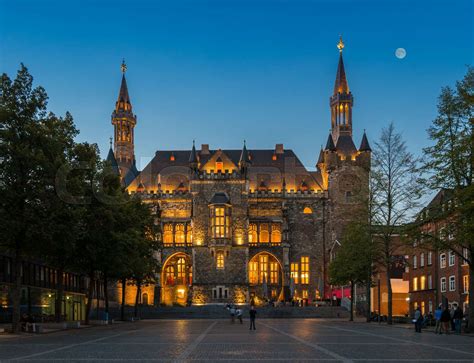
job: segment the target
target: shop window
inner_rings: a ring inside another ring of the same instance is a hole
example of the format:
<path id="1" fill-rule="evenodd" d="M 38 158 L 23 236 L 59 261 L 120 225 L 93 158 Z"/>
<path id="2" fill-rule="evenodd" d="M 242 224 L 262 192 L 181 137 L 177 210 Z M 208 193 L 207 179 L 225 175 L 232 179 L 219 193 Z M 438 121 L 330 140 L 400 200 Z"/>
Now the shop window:
<path id="1" fill-rule="evenodd" d="M 309 257 L 305 256 L 303 257 L 301 257 L 301 284 L 309 284 Z"/>

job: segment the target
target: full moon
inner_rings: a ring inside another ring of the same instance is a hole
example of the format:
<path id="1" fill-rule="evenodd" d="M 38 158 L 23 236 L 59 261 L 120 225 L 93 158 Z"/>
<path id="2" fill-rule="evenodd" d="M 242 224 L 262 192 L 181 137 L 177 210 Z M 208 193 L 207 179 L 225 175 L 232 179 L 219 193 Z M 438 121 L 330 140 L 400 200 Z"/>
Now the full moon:
<path id="1" fill-rule="evenodd" d="M 406 57 L 406 50 L 403 48 L 397 48 L 395 52 L 395 54 L 398 59 L 402 59 Z"/>

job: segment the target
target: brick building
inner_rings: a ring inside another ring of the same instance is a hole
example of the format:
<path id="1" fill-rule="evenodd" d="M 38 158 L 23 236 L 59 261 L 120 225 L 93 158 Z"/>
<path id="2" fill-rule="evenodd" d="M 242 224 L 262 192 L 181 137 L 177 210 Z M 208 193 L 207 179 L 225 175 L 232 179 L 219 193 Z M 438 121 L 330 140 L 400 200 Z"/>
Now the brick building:
<path id="1" fill-rule="evenodd" d="M 156 285 L 144 288 L 142 302 L 172 304 L 248 303 L 253 300 L 288 300 L 291 296 L 311 301 L 329 296 L 327 269 L 329 248 L 340 238 L 345 225 L 359 216 L 360 208 L 367 200 L 371 153 L 367 138 L 364 133 L 359 149 L 354 145 L 352 116 L 353 96 L 349 89 L 342 56 L 342 38 L 339 43 L 339 60 L 333 94 L 330 98 L 331 128 L 326 147 L 320 150 L 315 171 L 306 169 L 293 150 L 276 143 L 275 149 L 254 149 L 244 144 L 240 150 L 213 148 L 206 144 L 186 150 L 157 150 L 153 159 L 140 173 L 135 166 L 134 143 L 134 129 L 138 121 L 133 113 L 125 76 L 126 66 L 122 66 L 122 82 L 112 119 L 114 127 L 114 150 L 110 149 L 108 159 L 120 176 L 129 193 L 137 193 L 154 211 L 156 224 L 161 227 L 161 248 L 156 255 L 162 271 L 156 278 Z M 132 303 L 134 291 L 129 289 L 128 303 Z"/>
<path id="2" fill-rule="evenodd" d="M 410 258 L 410 266 L 407 275 L 410 286 L 410 307 L 412 311 L 419 306 L 423 313 L 433 312 L 440 303 L 457 304 L 465 308 L 469 301 L 468 292 L 469 270 L 465 260 L 451 250 L 439 250 L 426 243 L 419 244 L 415 243 L 413 247 L 413 252 Z M 449 219 L 449 212 L 453 204 L 452 193 L 448 190 L 444 189 L 439 191 L 430 203 L 420 213 L 418 217 L 421 227 L 422 235 L 446 239 L 454 239 L 454 235 L 448 231 Z M 460 253 L 467 257 L 467 248 Z"/>

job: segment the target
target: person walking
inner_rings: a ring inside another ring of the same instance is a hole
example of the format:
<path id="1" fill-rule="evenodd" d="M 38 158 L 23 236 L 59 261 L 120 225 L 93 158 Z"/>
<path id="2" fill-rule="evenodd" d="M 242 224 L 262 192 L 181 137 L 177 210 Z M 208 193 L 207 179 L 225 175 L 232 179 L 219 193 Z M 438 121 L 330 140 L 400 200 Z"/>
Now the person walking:
<path id="1" fill-rule="evenodd" d="M 421 327 L 423 319 L 423 317 L 421 313 L 420 307 L 416 307 L 418 308 L 415 311 L 414 317 L 415 325 L 415 332 L 421 333 Z"/>
<path id="2" fill-rule="evenodd" d="M 237 318 L 239 319 L 241 325 L 242 323 L 243 325 L 242 315 L 242 311 L 239 307 L 236 311 Z"/>
<path id="3" fill-rule="evenodd" d="M 234 305 L 233 304 L 230 308 L 231 322 L 232 323 L 236 322 L 235 321 L 235 318 L 236 310 Z"/>
<path id="4" fill-rule="evenodd" d="M 443 329 L 447 335 L 449 335 L 450 327 L 451 316 L 449 308 L 446 306 L 441 316 L 441 321 Z"/>
<path id="5" fill-rule="evenodd" d="M 257 312 L 254 306 L 252 305 L 249 312 L 250 318 L 250 326 L 249 330 L 256 330 L 255 324 L 256 314 Z"/>
<path id="6" fill-rule="evenodd" d="M 455 331 L 454 314 L 455 311 L 458 305 L 452 304 L 450 310 L 451 322 L 450 320 L 451 326 L 451 331 Z"/>
<path id="7" fill-rule="evenodd" d="M 434 314 L 436 324 L 435 327 L 435 334 L 441 334 L 442 329 L 441 316 L 443 311 L 442 310 L 442 305 L 441 303 L 435 311 L 435 316 Z"/>
<path id="8" fill-rule="evenodd" d="M 454 313 L 453 318 L 455 326 L 455 331 L 457 334 L 461 334 L 461 330 L 463 318 L 463 312 L 459 305 L 458 305 L 455 310 Z"/>

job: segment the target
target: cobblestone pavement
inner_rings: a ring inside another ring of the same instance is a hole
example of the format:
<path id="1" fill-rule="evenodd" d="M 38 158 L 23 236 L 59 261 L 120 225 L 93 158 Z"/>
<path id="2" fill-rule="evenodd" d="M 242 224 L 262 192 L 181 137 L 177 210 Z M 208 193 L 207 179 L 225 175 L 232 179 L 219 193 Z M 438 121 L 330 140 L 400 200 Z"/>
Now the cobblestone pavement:
<path id="1" fill-rule="evenodd" d="M 242 325 L 223 320 L 154 320 L 75 330 L 32 336 L 0 336 L 0 361 L 76 362 L 113 361 L 172 361 L 176 362 L 213 361 L 263 361 L 296 362 L 313 361 L 374 362 L 383 361 L 450 362 L 459 361 L 474 362 L 474 338 L 463 336 L 442 336 L 427 332 L 418 335 L 412 330 L 389 327 L 375 323 L 351 323 L 338 320 L 308 319 L 298 319 L 282 320 L 263 319 L 257 321 L 257 331 L 249 331 L 247 321 Z"/>

